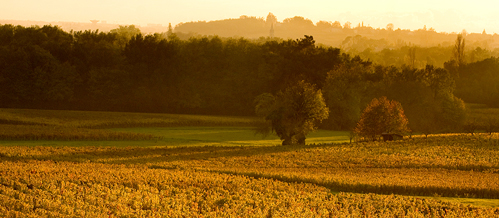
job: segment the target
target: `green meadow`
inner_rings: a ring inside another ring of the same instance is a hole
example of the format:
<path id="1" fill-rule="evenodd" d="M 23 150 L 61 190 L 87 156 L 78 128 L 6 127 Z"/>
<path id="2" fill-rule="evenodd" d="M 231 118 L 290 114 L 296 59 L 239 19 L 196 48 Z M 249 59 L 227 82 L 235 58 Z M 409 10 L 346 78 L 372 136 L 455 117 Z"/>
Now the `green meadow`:
<path id="1" fill-rule="evenodd" d="M 131 132 L 145 134 L 149 134 L 159 138 L 157 142 L 159 146 L 165 145 L 166 146 L 270 146 L 279 145 L 281 142 L 277 136 L 271 135 L 266 137 L 256 134 L 253 127 L 166 127 L 156 127 L 152 128 L 127 128 L 113 129 L 114 131 L 123 132 Z M 315 144 L 324 143 L 339 143 L 349 141 L 348 132 L 336 131 L 320 130 L 313 132 L 308 136 L 307 143 Z"/>
<path id="2" fill-rule="evenodd" d="M 189 146 L 273 146 L 280 145 L 281 142 L 277 136 L 270 136 L 264 137 L 261 135 L 255 134 L 254 127 L 137 127 L 133 128 L 112 128 L 105 131 L 115 132 L 119 134 L 127 133 L 145 135 L 150 137 L 144 140 L 109 140 L 105 139 L 101 140 L 0 140 L 0 144 L 5 145 L 32 146 L 116 146 L 120 147 L 133 146 L 147 147 L 170 146 L 182 147 Z M 340 131 L 317 130 L 309 135 L 307 139 L 307 143 L 315 144 L 324 143 L 336 143 L 349 142 L 348 132 Z"/>
<path id="3" fill-rule="evenodd" d="M 77 146 L 93 145 L 98 146 L 239 146 L 273 146 L 281 143 L 278 137 L 272 135 L 265 137 L 255 133 L 253 125 L 260 120 L 253 117 L 232 117 L 162 114 L 138 113 L 61 111 L 16 109 L 0 109 L 0 116 L 0 138 L 3 144 L 32 145 Z M 339 143 L 349 141 L 348 132 L 319 130 L 308 135 L 307 143 L 313 144 L 326 143 Z"/>

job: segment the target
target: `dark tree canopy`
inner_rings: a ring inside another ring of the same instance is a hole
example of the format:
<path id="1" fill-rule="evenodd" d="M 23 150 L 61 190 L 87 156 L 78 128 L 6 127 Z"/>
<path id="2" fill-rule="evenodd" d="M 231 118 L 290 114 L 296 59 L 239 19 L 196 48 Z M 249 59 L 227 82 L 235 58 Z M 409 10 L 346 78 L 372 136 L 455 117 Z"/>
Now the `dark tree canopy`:
<path id="1" fill-rule="evenodd" d="M 433 61 L 421 62 L 421 55 L 430 52 L 449 60 L 452 56 L 452 48 L 443 47 L 438 49 L 418 47 L 415 54 L 410 46 L 403 46 L 398 50 L 367 51 L 357 57 L 341 53 L 340 49 L 316 44 L 316 39 L 309 35 L 297 39 L 261 38 L 253 40 L 242 38 L 224 38 L 216 36 L 202 36 L 187 38 L 177 31 L 152 34 L 141 34 L 139 29 L 132 26 L 121 27 L 109 32 L 89 31 L 66 32 L 55 26 L 31 27 L 0 25 L 0 107 L 13 107 L 47 109 L 95 110 L 254 116 L 254 99 L 264 93 L 273 93 L 275 98 L 286 94 L 285 90 L 298 84 L 302 81 L 323 92 L 330 116 L 320 125 L 323 129 L 352 130 L 360 118 L 361 112 L 373 98 L 384 96 L 397 101 L 404 107 L 412 129 L 425 132 L 449 131 L 463 123 L 465 109 L 463 101 L 497 106 L 499 101 L 498 77 L 499 61 L 495 58 L 484 59 L 484 49 L 473 49 L 473 56 L 478 62 L 465 63 L 458 68 L 451 60 L 443 68 L 425 64 Z M 344 42 L 357 51 L 363 45 L 384 44 L 383 40 L 374 40 L 353 36 Z M 309 21 L 297 18 L 289 20 L 289 24 L 311 25 Z M 259 19 L 246 18 L 246 22 L 252 22 Z M 266 25 L 264 20 L 257 25 Z"/>
<path id="2" fill-rule="evenodd" d="M 270 127 L 266 127 L 259 132 L 268 133 L 269 130 L 275 132 L 283 141 L 283 145 L 298 144 L 305 144 L 306 135 L 317 128 L 317 123 L 328 117 L 328 109 L 322 96 L 322 92 L 310 84 L 300 80 L 298 83 L 278 93 L 275 97 L 267 93 L 260 95 L 256 100 L 256 113 L 265 119 Z"/>

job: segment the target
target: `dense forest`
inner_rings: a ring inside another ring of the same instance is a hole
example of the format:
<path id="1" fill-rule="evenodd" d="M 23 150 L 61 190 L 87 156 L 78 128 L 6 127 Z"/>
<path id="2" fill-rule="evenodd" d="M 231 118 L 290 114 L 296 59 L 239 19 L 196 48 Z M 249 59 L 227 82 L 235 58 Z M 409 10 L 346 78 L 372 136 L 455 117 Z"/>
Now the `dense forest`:
<path id="1" fill-rule="evenodd" d="M 370 100 L 382 96 L 399 101 L 405 110 L 412 130 L 426 132 L 444 130 L 449 131 L 463 123 L 465 115 L 464 101 L 499 106 L 499 59 L 489 56 L 466 62 L 460 58 L 470 54 L 461 49 L 443 47 L 437 51 L 439 57 L 447 61 L 441 66 L 419 63 L 418 55 L 422 49 L 415 47 L 401 47 L 398 53 L 393 49 L 394 56 L 405 61 L 400 63 L 372 61 L 376 56 L 365 58 L 360 55 L 350 55 L 337 48 L 317 44 L 313 36 L 307 35 L 288 40 L 272 37 L 254 39 L 207 36 L 191 37 L 185 40 L 170 29 L 169 32 L 144 35 L 135 26 L 121 26 L 108 32 L 90 31 L 76 31 L 66 32 L 55 26 L 31 27 L 0 25 L 0 107 L 123 111 L 254 116 L 255 98 L 262 93 L 274 93 L 302 80 L 321 89 L 330 111 L 329 119 L 323 122 L 323 128 L 334 129 L 351 129 Z M 483 49 L 486 54 L 493 55 L 489 50 Z"/>

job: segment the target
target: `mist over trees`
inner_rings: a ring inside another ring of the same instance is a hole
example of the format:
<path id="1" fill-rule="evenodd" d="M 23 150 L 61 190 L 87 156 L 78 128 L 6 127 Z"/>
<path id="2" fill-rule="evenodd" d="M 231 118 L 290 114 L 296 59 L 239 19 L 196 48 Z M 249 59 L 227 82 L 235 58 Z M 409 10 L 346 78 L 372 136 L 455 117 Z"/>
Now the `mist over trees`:
<path id="1" fill-rule="evenodd" d="M 252 39 L 238 37 L 230 38 L 215 36 L 189 37 L 173 31 L 143 35 L 135 26 L 122 26 L 109 32 L 89 31 L 76 31 L 66 32 L 54 26 L 32 27 L 0 25 L 0 107 L 123 111 L 254 116 L 255 98 L 265 92 L 274 95 L 302 81 L 322 91 L 325 103 L 329 110 L 329 117 L 322 122 L 320 128 L 352 130 L 366 107 L 371 100 L 383 96 L 398 102 L 403 106 L 411 130 L 423 132 L 450 131 L 464 122 L 465 110 L 463 101 L 498 106 L 499 96 L 498 83 L 499 59 L 489 57 L 493 52 L 479 48 L 468 50 L 472 43 L 467 36 L 464 49 L 466 61 L 460 65 L 453 64 L 453 44 L 448 47 L 425 48 L 414 46 L 404 46 L 397 49 L 380 51 L 388 54 L 382 56 L 371 54 L 381 59 L 396 60 L 383 62 L 357 55 L 351 55 L 340 49 L 318 43 L 316 36 L 302 35 L 294 39 L 263 37 Z M 441 67 L 420 60 L 424 49 L 433 50 L 444 62 Z M 301 25 L 303 29 L 316 25 L 305 19 L 295 18 L 286 20 L 282 25 Z M 320 23 L 324 27 L 341 28 L 339 23 Z M 249 23 L 259 21 L 252 18 L 247 18 Z M 271 25 L 277 21 L 270 16 Z"/>
<path id="2" fill-rule="evenodd" d="M 343 52 L 354 56 L 359 55 L 364 59 L 368 59 L 377 64 L 401 66 L 408 63 L 408 49 L 417 48 L 415 55 L 415 66 L 423 68 L 428 64 L 441 67 L 447 62 L 455 44 L 456 37 L 460 34 L 466 39 L 467 48 L 465 52 L 472 62 L 479 61 L 492 56 L 499 56 L 499 34 L 487 34 L 485 30 L 481 33 L 468 33 L 464 30 L 460 33 L 446 33 L 424 26 L 417 30 L 402 29 L 390 23 L 384 28 L 375 28 L 363 23 L 353 24 L 349 22 L 342 24 L 337 21 L 320 21 L 314 24 L 311 20 L 298 16 L 290 18 L 283 18 L 281 22 L 270 12 L 266 18 L 242 16 L 238 19 L 231 19 L 212 21 L 208 22 L 204 21 L 181 23 L 175 27 L 175 32 L 187 36 L 197 35 L 202 36 L 217 35 L 221 37 L 242 37 L 254 39 L 264 36 L 270 36 L 271 28 L 273 37 L 284 39 L 295 39 L 307 35 L 312 35 L 318 44 L 341 48 Z M 472 55 L 477 48 L 480 54 Z"/>

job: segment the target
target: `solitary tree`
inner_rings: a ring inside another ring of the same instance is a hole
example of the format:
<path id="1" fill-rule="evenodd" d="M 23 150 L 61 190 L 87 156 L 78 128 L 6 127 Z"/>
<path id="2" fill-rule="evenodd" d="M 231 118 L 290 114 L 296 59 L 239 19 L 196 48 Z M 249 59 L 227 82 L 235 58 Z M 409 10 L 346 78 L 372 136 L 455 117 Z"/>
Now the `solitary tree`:
<path id="1" fill-rule="evenodd" d="M 269 12 L 268 16 L 267 14 L 266 22 L 268 25 L 275 24 L 277 23 L 277 19 L 275 15 L 274 14 Z"/>
<path id="2" fill-rule="evenodd" d="M 167 34 L 167 36 L 169 36 L 173 34 L 173 29 L 171 23 L 169 23 Z"/>
<path id="3" fill-rule="evenodd" d="M 298 144 L 305 144 L 306 135 L 317 128 L 316 124 L 327 118 L 329 114 L 321 90 L 316 89 L 315 86 L 300 80 L 296 85 L 289 87 L 275 96 L 269 93 L 265 93 L 257 97 L 256 102 L 256 114 L 265 118 L 266 125 L 259 128 L 259 133 L 268 134 L 272 131 L 281 138 L 283 145 Z"/>
<path id="4" fill-rule="evenodd" d="M 387 23 L 386 30 L 393 31 L 394 29 L 394 24 L 393 23 L 389 23 L 388 25 Z"/>
<path id="5" fill-rule="evenodd" d="M 465 40 L 463 34 L 458 34 L 457 37 L 454 48 L 453 49 L 453 59 L 457 65 L 459 67 L 463 66 L 465 62 L 465 52 L 464 54 L 465 46 Z"/>
<path id="6" fill-rule="evenodd" d="M 403 134 L 409 131 L 409 128 L 407 127 L 408 121 L 404 113 L 404 111 L 400 103 L 396 101 L 389 101 L 385 96 L 380 98 L 376 98 L 371 101 L 363 112 L 359 121 L 354 131 L 360 136 L 374 141 L 381 136 L 382 133 L 394 133 Z"/>

